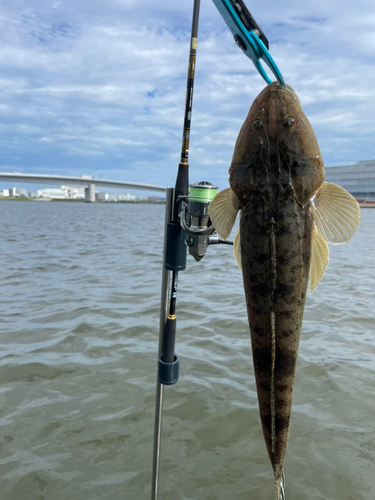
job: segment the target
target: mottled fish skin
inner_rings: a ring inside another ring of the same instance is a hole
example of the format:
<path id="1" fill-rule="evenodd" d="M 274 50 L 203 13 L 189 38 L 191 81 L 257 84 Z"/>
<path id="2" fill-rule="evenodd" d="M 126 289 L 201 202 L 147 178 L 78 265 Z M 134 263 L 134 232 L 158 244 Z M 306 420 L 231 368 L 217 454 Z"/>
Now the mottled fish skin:
<path id="1" fill-rule="evenodd" d="M 302 110 L 297 96 L 288 85 L 285 89 L 275 82 L 266 87 L 254 101 L 238 136 L 230 169 L 230 185 L 239 200 L 242 211 L 240 225 L 242 270 L 250 329 L 255 373 L 263 433 L 275 476 L 276 483 L 280 484 L 283 465 L 287 446 L 299 341 L 309 274 L 311 247 L 312 221 L 309 208 L 311 199 L 324 182 L 324 168 L 319 147 L 313 130 Z"/>

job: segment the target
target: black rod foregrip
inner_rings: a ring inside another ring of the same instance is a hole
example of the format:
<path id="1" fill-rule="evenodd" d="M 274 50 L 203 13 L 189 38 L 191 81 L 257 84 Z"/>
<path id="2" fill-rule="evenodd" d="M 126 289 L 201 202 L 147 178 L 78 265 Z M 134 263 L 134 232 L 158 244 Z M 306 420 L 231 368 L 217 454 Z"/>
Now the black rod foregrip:
<path id="1" fill-rule="evenodd" d="M 178 222 L 169 221 L 166 226 L 166 243 L 164 261 L 165 270 L 174 271 L 182 271 L 186 269 L 187 248 L 185 242 L 186 235 Z"/>
<path id="2" fill-rule="evenodd" d="M 175 224 L 179 224 L 179 212 L 181 204 L 181 200 L 178 196 L 183 195 L 187 196 L 189 193 L 189 167 L 188 163 L 181 163 L 180 161 L 179 165 L 177 177 L 175 187 L 175 195 L 173 211 L 173 219 L 172 219 Z"/>
<path id="3" fill-rule="evenodd" d="M 165 363 L 173 363 L 175 359 L 174 349 L 175 349 L 176 325 L 176 315 L 168 314 L 164 332 L 162 352 L 162 361 Z"/>

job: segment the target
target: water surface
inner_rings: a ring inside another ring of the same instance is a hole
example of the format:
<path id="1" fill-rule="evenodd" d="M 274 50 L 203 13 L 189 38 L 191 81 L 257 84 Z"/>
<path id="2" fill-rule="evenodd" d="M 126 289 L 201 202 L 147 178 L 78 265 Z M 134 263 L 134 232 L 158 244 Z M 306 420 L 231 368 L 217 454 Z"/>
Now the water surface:
<path id="1" fill-rule="evenodd" d="M 1 201 L 0 206 L 0 499 L 5 500 L 69 500 L 150 499 L 156 366 L 160 300 L 164 207 L 151 205 L 11 202 Z M 179 279 L 177 351 L 180 357 L 180 382 L 165 389 L 160 487 L 160 500 L 274 499 L 272 474 L 260 427 L 241 275 L 227 246 L 213 246 L 199 264 L 188 256 L 188 266 Z M 362 210 L 362 223 L 349 245 L 331 246 L 330 265 L 319 287 L 307 300 L 301 340 L 290 437 L 285 466 L 288 500 L 316 499 L 358 500 L 375 498 L 375 331 L 374 308 L 375 262 L 375 210 Z"/>

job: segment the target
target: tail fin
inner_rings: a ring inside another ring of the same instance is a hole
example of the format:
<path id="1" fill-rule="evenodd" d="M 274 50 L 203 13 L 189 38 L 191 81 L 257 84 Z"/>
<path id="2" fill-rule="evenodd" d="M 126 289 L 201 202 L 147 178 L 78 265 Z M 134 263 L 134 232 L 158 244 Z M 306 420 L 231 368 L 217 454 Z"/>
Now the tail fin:
<path id="1" fill-rule="evenodd" d="M 275 478 L 275 500 L 285 500 L 285 479 L 284 470 L 282 469 L 280 474 L 278 478 Z"/>

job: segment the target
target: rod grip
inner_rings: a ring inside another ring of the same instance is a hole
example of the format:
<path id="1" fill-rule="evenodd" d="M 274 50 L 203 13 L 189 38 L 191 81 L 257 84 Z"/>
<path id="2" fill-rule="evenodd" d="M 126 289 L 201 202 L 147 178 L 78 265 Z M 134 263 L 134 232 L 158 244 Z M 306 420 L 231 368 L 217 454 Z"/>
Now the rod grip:
<path id="1" fill-rule="evenodd" d="M 172 271 L 183 271 L 186 267 L 187 249 L 185 241 L 186 235 L 182 229 L 180 225 L 170 220 L 167 224 L 166 244 L 165 251 L 165 269 Z"/>
<path id="2" fill-rule="evenodd" d="M 168 315 L 168 316 L 164 331 L 162 353 L 159 358 L 158 371 L 158 378 L 161 383 L 165 385 L 170 385 L 174 384 L 178 381 L 179 369 L 179 358 L 174 353 L 176 329 L 176 315 Z"/>
<path id="3" fill-rule="evenodd" d="M 173 363 L 174 359 L 175 340 L 176 334 L 176 317 L 173 313 L 173 315 L 168 315 L 165 327 L 163 339 L 162 354 L 161 356 L 163 361 L 166 363 Z"/>

